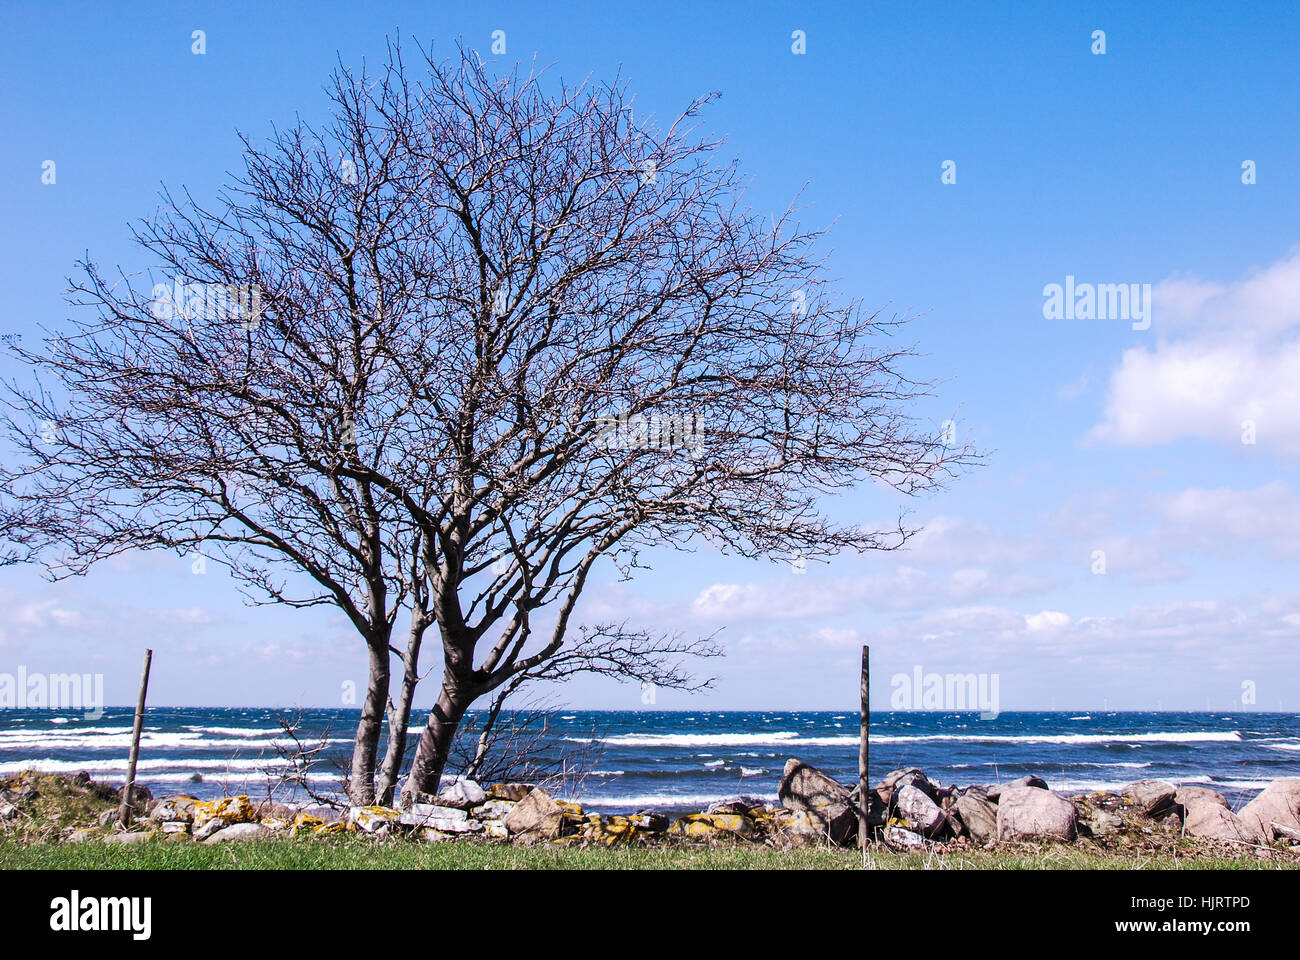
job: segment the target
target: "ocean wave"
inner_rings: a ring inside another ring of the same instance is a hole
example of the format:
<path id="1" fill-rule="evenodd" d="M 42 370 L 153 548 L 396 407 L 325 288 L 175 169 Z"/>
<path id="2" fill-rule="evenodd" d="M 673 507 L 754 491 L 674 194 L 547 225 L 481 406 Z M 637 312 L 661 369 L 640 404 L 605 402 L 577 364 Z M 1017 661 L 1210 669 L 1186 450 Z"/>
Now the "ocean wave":
<path id="1" fill-rule="evenodd" d="M 0 751 L 27 749 L 74 749 L 91 751 L 127 748 L 132 743 L 130 730 L 120 733 L 90 735 L 86 732 L 59 731 L 44 733 L 25 730 L 0 732 Z M 141 735 L 141 747 L 150 749 L 239 750 L 293 747 L 292 741 L 285 739 L 221 739 L 204 737 L 197 733 L 146 732 Z M 352 738 L 330 738 L 325 742 L 333 744 L 352 743 Z M 304 743 L 315 744 L 321 741 L 304 736 Z"/>
<path id="2" fill-rule="evenodd" d="M 76 773 L 82 771 L 90 773 L 126 773 L 128 762 L 125 758 L 110 760 L 62 760 L 50 758 L 0 762 L 0 775 L 6 775 L 29 769 L 49 773 Z M 203 759 L 181 760 L 161 758 L 143 758 L 138 761 L 137 771 L 165 771 L 180 768 L 190 772 L 209 770 L 261 770 L 275 766 L 264 759 Z"/>
<path id="3" fill-rule="evenodd" d="M 1068 745 L 1072 744 L 1238 742 L 1242 739 L 1238 731 L 1179 731 L 1175 732 L 1071 734 L 928 734 L 907 735 L 871 734 L 872 743 L 964 742 L 969 743 L 1039 743 Z M 769 734 L 624 734 L 601 738 L 564 738 L 573 743 L 599 743 L 607 746 L 646 747 L 653 748 L 674 747 L 781 746 L 843 746 L 859 744 L 859 736 L 853 735 L 804 737 L 794 732 L 778 732 Z"/>
<path id="4" fill-rule="evenodd" d="M 280 734 L 284 732 L 281 727 L 267 728 L 246 728 L 230 727 L 186 725 L 184 729 L 200 733 L 212 733 L 248 737 L 260 737 L 272 734 Z"/>

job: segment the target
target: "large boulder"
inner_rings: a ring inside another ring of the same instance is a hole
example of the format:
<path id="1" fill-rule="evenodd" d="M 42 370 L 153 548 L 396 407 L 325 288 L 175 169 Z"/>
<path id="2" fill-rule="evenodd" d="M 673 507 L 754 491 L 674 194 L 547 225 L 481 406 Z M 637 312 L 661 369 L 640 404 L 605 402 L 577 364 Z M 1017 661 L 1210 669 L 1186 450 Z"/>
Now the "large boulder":
<path id="1" fill-rule="evenodd" d="M 986 788 L 985 796 L 990 802 L 997 803 L 1004 792 L 1012 789 L 1028 787 L 1044 790 L 1049 789 L 1046 781 L 1040 777 L 1033 775 L 1029 775 L 1011 782 L 992 785 Z"/>
<path id="2" fill-rule="evenodd" d="M 560 836 L 564 822 L 565 808 L 555 801 L 548 792 L 540 788 L 533 788 L 510 812 L 505 818 L 504 823 L 511 837 L 525 843 L 537 843 L 551 840 Z"/>
<path id="3" fill-rule="evenodd" d="M 1195 837 L 1227 842 L 1259 843 L 1265 839 L 1263 832 L 1256 826 L 1248 824 L 1226 807 L 1210 802 L 1194 802 L 1187 810 L 1183 825 L 1186 834 Z"/>
<path id="4" fill-rule="evenodd" d="M 972 839 L 981 844 L 996 840 L 998 833 L 996 808 L 986 800 L 972 793 L 964 793 L 956 801 L 954 806 L 958 815 Z"/>
<path id="5" fill-rule="evenodd" d="M 850 800 L 850 790 L 816 768 L 792 758 L 786 763 L 778 792 L 782 805 L 790 811 L 808 813 L 818 829 L 832 844 L 841 845 L 848 843 L 856 834 L 857 814 Z"/>
<path id="6" fill-rule="evenodd" d="M 1123 789 L 1120 795 L 1129 799 L 1148 816 L 1158 817 L 1174 811 L 1177 788 L 1174 784 L 1165 781 L 1150 779 L 1145 779 L 1128 784 Z"/>
<path id="7" fill-rule="evenodd" d="M 1174 802 L 1186 810 L 1199 803 L 1211 803 L 1230 810 L 1229 802 L 1218 792 L 1206 787 L 1191 785 L 1179 787 L 1174 796 Z"/>
<path id="8" fill-rule="evenodd" d="M 1073 804 L 1048 790 L 1030 786 L 1019 786 L 1001 790 L 997 808 L 997 835 L 999 840 L 1055 839 L 1073 841 L 1077 831 L 1077 811 Z"/>
<path id="9" fill-rule="evenodd" d="M 1243 808 L 1238 815 L 1243 824 L 1260 835 L 1268 842 L 1285 835 L 1285 831 L 1300 831 L 1300 778 L 1281 778 L 1274 781 Z"/>
<path id="10" fill-rule="evenodd" d="M 947 818 L 942 808 L 918 786 L 909 782 L 896 791 L 894 798 L 896 815 L 904 820 L 910 828 L 932 840 L 942 832 L 947 822 Z"/>

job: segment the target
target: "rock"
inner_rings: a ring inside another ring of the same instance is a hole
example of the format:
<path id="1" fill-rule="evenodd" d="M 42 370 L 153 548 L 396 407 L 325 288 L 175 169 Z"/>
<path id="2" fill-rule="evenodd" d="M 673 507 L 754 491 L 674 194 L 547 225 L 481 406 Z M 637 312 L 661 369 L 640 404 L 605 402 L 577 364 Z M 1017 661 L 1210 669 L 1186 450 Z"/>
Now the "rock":
<path id="1" fill-rule="evenodd" d="M 1176 785 L 1160 780 L 1146 779 L 1131 783 L 1123 788 L 1121 795 L 1132 800 L 1147 816 L 1156 817 L 1172 812 L 1175 804 L 1174 799 L 1177 789 Z"/>
<path id="2" fill-rule="evenodd" d="M 258 823 L 243 822 L 230 825 L 211 834 L 207 839 L 206 843 L 218 843 L 222 842 L 252 840 L 262 838 L 270 835 L 270 831 Z"/>
<path id="3" fill-rule="evenodd" d="M 301 833 L 310 833 L 315 832 L 317 828 L 325 826 L 325 822 L 320 818 L 304 812 L 300 812 L 292 820 L 289 828 L 291 836 L 297 836 Z"/>
<path id="4" fill-rule="evenodd" d="M 504 822 L 511 836 L 525 843 L 545 842 L 560 837 L 564 821 L 564 808 L 552 798 L 548 792 L 540 788 L 533 788 L 506 817 Z"/>
<path id="5" fill-rule="evenodd" d="M 205 821 L 201 825 L 193 826 L 192 831 L 195 840 L 202 841 L 229 825 L 223 818 L 217 818 Z"/>
<path id="6" fill-rule="evenodd" d="M 20 815 L 19 809 L 13 804 L 7 801 L 0 801 L 0 821 L 15 819 Z"/>
<path id="7" fill-rule="evenodd" d="M 996 808 L 986 800 L 972 793 L 967 792 L 958 797 L 954 806 L 958 815 L 973 839 L 981 844 L 996 840 L 998 832 Z"/>
<path id="8" fill-rule="evenodd" d="M 706 808 L 705 812 L 711 814 L 717 813 L 746 815 L 750 810 L 763 807 L 765 803 L 762 797 L 748 796 L 737 796 L 723 799 L 712 803 Z"/>
<path id="9" fill-rule="evenodd" d="M 78 843 L 103 837 L 98 831 L 90 829 L 77 829 L 67 836 L 66 842 L 73 843 Z"/>
<path id="10" fill-rule="evenodd" d="M 1300 778 L 1281 778 L 1274 781 L 1238 812 L 1238 816 L 1244 825 L 1270 842 L 1278 838 L 1279 832 L 1272 827 L 1273 822 L 1292 830 L 1300 830 Z"/>
<path id="11" fill-rule="evenodd" d="M 897 826 L 889 826 L 885 832 L 885 840 L 888 844 L 900 847 L 915 848 L 924 846 L 925 838 L 919 833 Z"/>
<path id="12" fill-rule="evenodd" d="M 484 836 L 494 839 L 507 839 L 509 835 L 509 831 L 502 820 L 486 820 L 481 823 Z"/>
<path id="13" fill-rule="evenodd" d="M 1124 819 L 1118 814 L 1108 810 L 1098 808 L 1090 811 L 1088 817 L 1082 822 L 1093 837 L 1101 837 L 1116 834 L 1124 827 Z"/>
<path id="14" fill-rule="evenodd" d="M 153 799 L 152 794 L 148 787 L 136 782 L 132 787 L 130 804 L 133 810 L 145 811 L 149 802 Z M 119 802 L 125 796 L 125 784 L 120 788 L 114 792 Z"/>
<path id="15" fill-rule="evenodd" d="M 912 781 L 907 781 L 895 791 L 894 800 L 896 814 L 907 822 L 908 827 L 928 838 L 932 839 L 941 834 L 946 824 L 947 819 L 941 807 L 917 785 Z"/>
<path id="16" fill-rule="evenodd" d="M 648 818 L 639 815 L 602 817 L 597 814 L 592 814 L 579 830 L 579 835 L 584 841 L 598 843 L 605 846 L 625 845 L 632 842 L 640 835 L 649 832 L 646 825 Z"/>
<path id="17" fill-rule="evenodd" d="M 500 820 L 507 816 L 516 804 L 512 801 L 500 800 L 487 800 L 486 802 L 474 807 L 469 810 L 470 815 L 476 818 L 484 820 Z"/>
<path id="18" fill-rule="evenodd" d="M 755 833 L 753 825 L 745 816 L 732 813 L 720 813 L 716 814 L 700 813 L 686 816 L 679 819 L 668 828 L 669 835 L 679 836 L 694 839 L 718 839 L 725 835 L 730 835 L 750 839 Z"/>
<path id="19" fill-rule="evenodd" d="M 776 835 L 777 846 L 784 848 L 789 847 L 823 845 L 828 843 L 827 831 L 821 819 L 808 811 L 791 811 L 783 809 L 777 820 Z"/>
<path id="20" fill-rule="evenodd" d="M 253 803 L 256 818 L 260 822 L 269 818 L 274 819 L 292 821 L 299 810 L 286 804 L 274 801 L 267 800 Z"/>
<path id="21" fill-rule="evenodd" d="M 1261 843 L 1265 838 L 1263 831 L 1257 827 L 1249 825 L 1230 810 L 1215 803 L 1202 801 L 1193 803 L 1187 810 L 1184 826 L 1186 835 L 1220 841 L 1231 842 Z"/>
<path id="22" fill-rule="evenodd" d="M 391 808 L 375 805 L 360 807 L 353 807 L 349 808 L 346 821 L 365 833 L 375 833 L 388 826 L 402 817 L 402 812 Z"/>
<path id="23" fill-rule="evenodd" d="M 928 781 L 923 772 L 919 768 L 911 767 L 892 771 L 874 788 L 877 794 L 886 805 L 891 804 L 894 793 L 900 782 L 906 779 L 913 780 L 917 778 Z"/>
<path id="24" fill-rule="evenodd" d="M 97 822 L 102 827 L 118 821 L 119 812 L 118 808 L 113 808 L 102 811 L 97 818 Z"/>
<path id="25" fill-rule="evenodd" d="M 488 789 L 486 795 L 488 800 L 506 800 L 514 802 L 522 801 L 533 788 L 531 784 L 517 783 L 497 783 Z"/>
<path id="26" fill-rule="evenodd" d="M 168 796 L 155 801 L 151 806 L 148 819 L 156 823 L 175 821 L 193 822 L 194 817 L 194 811 L 197 800 L 191 797 L 181 796 Z"/>
<path id="27" fill-rule="evenodd" d="M 1072 841 L 1077 833 L 1077 812 L 1074 804 L 1045 789 L 1027 785 L 1003 788 L 997 807 L 997 836 L 1000 841 L 1042 838 Z"/>
<path id="28" fill-rule="evenodd" d="M 73 784 L 82 787 L 86 787 L 90 785 L 92 781 L 91 775 L 86 771 L 83 770 L 76 773 L 72 779 Z"/>
<path id="29" fill-rule="evenodd" d="M 253 822 L 258 819 L 255 809 L 246 794 L 209 801 L 196 801 L 193 808 L 193 821 L 196 831 L 212 820 L 221 819 L 228 825 L 236 823 Z"/>
<path id="30" fill-rule="evenodd" d="M 436 804 L 414 803 L 409 810 L 403 812 L 397 820 L 401 824 L 418 828 L 428 828 L 444 832 L 454 833 L 471 832 L 469 811 L 458 808 Z"/>
<path id="31" fill-rule="evenodd" d="M 985 795 L 990 802 L 998 803 L 1003 792 L 1015 788 L 1023 788 L 1027 787 L 1045 790 L 1049 789 L 1046 780 L 1034 775 L 1029 775 L 1008 783 L 992 785 L 986 788 Z"/>
<path id="32" fill-rule="evenodd" d="M 467 810 L 484 802 L 487 798 L 487 794 L 479 784 L 472 780 L 459 780 L 444 789 L 437 797 L 437 804 Z"/>
<path id="33" fill-rule="evenodd" d="M 876 790 L 868 788 L 867 819 L 868 826 L 883 826 L 888 818 L 888 807 L 882 800 Z M 849 802 L 856 812 L 860 807 L 859 798 L 861 785 L 859 784 L 849 793 Z"/>
<path id="34" fill-rule="evenodd" d="M 783 806 L 792 811 L 809 813 L 817 822 L 821 832 L 832 844 L 845 845 L 856 835 L 857 814 L 849 800 L 849 790 L 819 770 L 792 758 L 786 763 L 778 792 Z"/>
<path id="35" fill-rule="evenodd" d="M 29 802 L 35 799 L 39 796 L 39 792 L 34 785 L 25 785 L 15 789 L 8 789 L 0 791 L 0 797 L 14 805 L 21 805 Z"/>
<path id="36" fill-rule="evenodd" d="M 165 835 L 174 834 L 184 834 L 189 832 L 189 823 L 185 821 L 166 821 L 161 824 L 162 831 Z"/>
<path id="37" fill-rule="evenodd" d="M 1211 803 L 1221 806 L 1226 809 L 1231 809 L 1228 801 L 1218 792 L 1202 786 L 1181 786 L 1176 792 L 1174 798 L 1175 803 L 1187 810 L 1197 803 Z"/>
<path id="38" fill-rule="evenodd" d="M 148 832 L 127 832 L 110 834 L 105 837 L 105 843 L 112 845 L 132 845 L 148 841 L 152 834 Z"/>

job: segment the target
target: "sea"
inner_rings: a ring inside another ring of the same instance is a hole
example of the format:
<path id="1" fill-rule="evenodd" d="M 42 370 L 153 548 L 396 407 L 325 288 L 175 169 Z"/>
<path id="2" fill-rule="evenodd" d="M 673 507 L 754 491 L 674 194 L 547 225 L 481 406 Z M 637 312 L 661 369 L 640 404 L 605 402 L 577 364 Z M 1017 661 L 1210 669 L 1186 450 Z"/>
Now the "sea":
<path id="1" fill-rule="evenodd" d="M 870 731 L 870 777 L 875 783 L 891 770 L 914 765 L 945 785 L 993 784 L 1035 774 L 1065 794 L 1117 788 L 1134 780 L 1151 778 L 1218 789 L 1237 808 L 1275 778 L 1300 775 L 1300 716 L 1289 713 L 1240 712 L 1014 712 L 983 720 L 978 713 L 907 712 L 873 713 Z M 859 717 L 852 711 L 602 711 L 560 710 L 549 716 L 538 750 L 561 763 L 567 774 L 559 791 L 580 801 L 589 811 L 614 812 L 649 809 L 667 813 L 698 811 L 713 800 L 739 795 L 775 799 L 783 767 L 790 757 L 812 764 L 847 784 L 858 780 Z M 290 720 L 298 740 L 321 749 L 307 776 L 313 793 L 327 796 L 338 789 L 359 713 L 342 709 L 180 708 L 150 707 L 146 715 L 136 778 L 157 796 L 176 792 L 204 798 L 241 793 L 305 803 L 307 798 L 279 785 L 292 744 L 280 720 Z M 44 710 L 0 710 L 0 776 L 26 768 L 73 774 L 85 770 L 93 779 L 118 785 L 125 781 L 133 719 L 131 708 L 108 708 L 98 717 Z"/>

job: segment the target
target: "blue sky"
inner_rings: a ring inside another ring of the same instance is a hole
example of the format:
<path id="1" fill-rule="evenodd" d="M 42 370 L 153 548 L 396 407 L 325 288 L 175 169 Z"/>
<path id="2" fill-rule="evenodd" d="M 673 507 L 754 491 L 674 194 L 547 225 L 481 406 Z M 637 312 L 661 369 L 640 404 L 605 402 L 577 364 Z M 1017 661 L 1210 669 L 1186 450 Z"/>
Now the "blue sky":
<path id="1" fill-rule="evenodd" d="M 641 108 L 666 117 L 705 90 L 723 94 L 704 118 L 753 177 L 752 203 L 779 211 L 803 188 L 807 222 L 833 224 L 831 265 L 845 293 L 919 316 L 911 331 L 924 353 L 913 372 L 945 380 L 925 414 L 937 423 L 957 412 L 960 434 L 990 451 L 989 463 L 942 494 L 908 504 L 927 531 L 908 552 L 842 559 L 806 571 L 712 555 L 662 556 L 630 586 L 598 581 L 589 592 L 587 616 L 621 613 L 647 625 L 720 634 L 729 656 L 710 665 L 720 684 L 703 702 L 661 694 L 657 706 L 841 708 L 854 703 L 858 645 L 871 642 L 879 703 L 900 671 L 998 673 L 1003 708 L 1300 709 L 1300 189 L 1300 79 L 1294 66 L 1300 8 L 1292 4 L 739 4 L 281 4 L 133 4 L 123 9 L 31 2 L 10 5 L 0 43 L 0 216 L 0 330 L 28 334 L 65 317 L 64 279 L 87 250 L 100 264 L 140 265 L 126 227 L 153 210 L 162 183 L 209 201 L 239 160 L 236 130 L 255 136 L 325 109 L 322 84 L 336 61 L 380 60 L 387 35 L 399 31 L 446 55 L 457 36 L 487 53 L 492 30 L 506 31 L 506 64 L 535 57 L 566 78 L 626 76 Z M 249 609 L 217 570 L 195 577 L 188 561 L 162 555 L 127 558 L 76 582 L 51 585 L 30 569 L 0 571 L 0 670 L 104 672 L 109 702 L 131 700 L 142 646 L 155 647 L 154 703 L 336 705 L 342 682 L 363 680 L 363 650 L 342 622 L 314 612 Z M 1043 288 L 1070 275 L 1082 282 L 1152 284 L 1155 305 L 1149 331 L 1120 320 L 1044 320 Z M 573 706 L 637 708 L 640 690 L 584 681 L 559 692 Z M 889 521 L 899 501 L 868 487 L 834 505 L 837 515 Z M 206 54 L 191 53 L 191 31 L 205 30 Z M 792 53 L 792 31 L 806 32 L 806 54 Z M 41 183 L 45 160 L 56 161 L 56 183 Z M 1243 420 L 1255 423 L 1256 443 L 1241 443 Z M 1092 53 L 1094 30 L 1105 30 L 1106 53 Z M 956 183 L 941 183 L 943 162 L 955 163 Z M 1106 573 L 1093 573 L 1095 550 L 1106 552 Z M 1248 159 L 1258 182 L 1241 182 Z"/>

